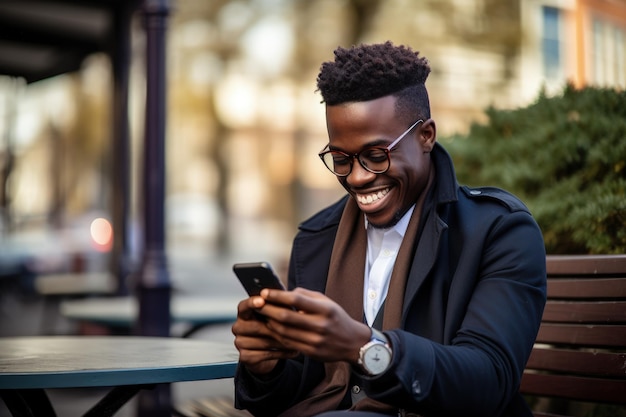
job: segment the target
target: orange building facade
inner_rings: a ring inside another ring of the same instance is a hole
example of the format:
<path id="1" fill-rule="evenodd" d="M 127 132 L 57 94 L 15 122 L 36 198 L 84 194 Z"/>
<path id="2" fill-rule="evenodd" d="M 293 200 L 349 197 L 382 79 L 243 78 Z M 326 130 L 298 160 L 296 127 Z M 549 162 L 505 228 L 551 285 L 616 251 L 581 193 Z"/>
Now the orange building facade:
<path id="1" fill-rule="evenodd" d="M 626 1 L 621 0 L 578 0 L 574 13 L 575 17 L 576 37 L 575 51 L 577 59 L 575 85 L 580 86 L 588 85 L 613 86 L 626 89 Z"/>
<path id="2" fill-rule="evenodd" d="M 626 0 L 529 0 L 521 2 L 523 35 L 523 44 L 521 62 L 523 91 L 526 99 L 530 98 L 531 93 L 536 91 L 537 86 L 544 86 L 548 92 L 561 88 L 564 82 L 568 81 L 579 87 L 588 86 L 610 87 L 622 89 L 626 88 Z"/>

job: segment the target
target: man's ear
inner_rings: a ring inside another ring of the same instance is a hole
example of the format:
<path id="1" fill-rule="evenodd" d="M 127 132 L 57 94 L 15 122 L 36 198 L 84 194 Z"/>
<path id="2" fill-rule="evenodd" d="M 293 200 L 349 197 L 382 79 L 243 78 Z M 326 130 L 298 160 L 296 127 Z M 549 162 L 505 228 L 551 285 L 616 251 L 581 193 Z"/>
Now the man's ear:
<path id="1" fill-rule="evenodd" d="M 420 130 L 420 140 L 425 154 L 426 153 L 430 153 L 434 147 L 436 140 L 436 124 L 433 119 L 429 119 L 423 123 Z"/>

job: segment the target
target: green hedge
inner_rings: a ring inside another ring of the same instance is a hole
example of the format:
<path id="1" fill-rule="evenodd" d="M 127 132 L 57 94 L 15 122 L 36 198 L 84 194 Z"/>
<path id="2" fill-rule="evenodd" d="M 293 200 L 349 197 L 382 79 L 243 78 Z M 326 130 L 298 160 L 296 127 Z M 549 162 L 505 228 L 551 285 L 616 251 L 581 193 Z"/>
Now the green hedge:
<path id="1" fill-rule="evenodd" d="M 522 198 L 529 207 L 543 231 L 547 252 L 552 254 L 599 253 L 626 253 L 626 92 L 609 89 L 592 88 L 576 89 L 568 84 L 560 95 L 550 98 L 541 93 L 536 102 L 527 107 L 513 110 L 498 110 L 492 107 L 487 110 L 488 122 L 484 124 L 473 124 L 467 136 L 456 136 L 441 140 L 454 158 L 460 182 L 470 185 L 490 185 L 502 187 Z"/>

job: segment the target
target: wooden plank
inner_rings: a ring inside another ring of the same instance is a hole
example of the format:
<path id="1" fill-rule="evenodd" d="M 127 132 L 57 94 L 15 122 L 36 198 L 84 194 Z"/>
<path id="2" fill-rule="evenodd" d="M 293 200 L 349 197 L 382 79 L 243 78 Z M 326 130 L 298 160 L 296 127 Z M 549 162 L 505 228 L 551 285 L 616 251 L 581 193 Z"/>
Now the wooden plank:
<path id="1" fill-rule="evenodd" d="M 523 376 L 520 391 L 526 395 L 561 398 L 576 401 L 626 405 L 626 255 L 549 255 L 546 260 L 548 278 L 547 287 L 548 301 L 545 308 L 537 340 Z M 535 412 L 535 416 L 552 416 L 547 413 Z"/>
<path id="2" fill-rule="evenodd" d="M 549 413 L 543 412 L 538 412 L 536 411 L 532 413 L 534 417 L 568 417 L 570 416 L 565 416 L 558 414 Z"/>
<path id="3" fill-rule="evenodd" d="M 547 284 L 547 290 L 548 298 L 571 299 L 609 299 L 626 298 L 626 278 L 549 278 Z"/>
<path id="4" fill-rule="evenodd" d="M 526 366 L 527 369 L 550 371 L 591 376 L 619 377 L 624 378 L 626 371 L 626 352 L 621 352 L 617 353 L 613 352 L 583 351 L 576 351 L 552 348 L 543 348 L 535 347 Z"/>
<path id="5" fill-rule="evenodd" d="M 626 326 L 614 325 L 579 325 L 542 323 L 536 340 L 539 343 L 562 345 L 587 346 L 592 347 L 622 347 L 626 346 Z"/>
<path id="6" fill-rule="evenodd" d="M 575 302 L 553 301 L 549 300 L 546 305 L 542 320 L 546 322 L 592 323 L 601 323 L 605 324 L 618 323 L 626 323 L 626 301 L 582 302 Z"/>
<path id="7" fill-rule="evenodd" d="M 601 402 L 615 404 L 626 404 L 626 380 L 622 379 L 591 378 L 583 377 L 577 377 L 565 375 L 541 374 L 525 372 L 522 378 L 520 390 L 523 394 L 563 398 L 581 401 Z"/>
<path id="8" fill-rule="evenodd" d="M 548 275 L 565 275 L 569 274 L 584 275 L 616 274 L 623 277 L 626 272 L 626 255 L 549 255 L 546 259 L 546 263 Z"/>

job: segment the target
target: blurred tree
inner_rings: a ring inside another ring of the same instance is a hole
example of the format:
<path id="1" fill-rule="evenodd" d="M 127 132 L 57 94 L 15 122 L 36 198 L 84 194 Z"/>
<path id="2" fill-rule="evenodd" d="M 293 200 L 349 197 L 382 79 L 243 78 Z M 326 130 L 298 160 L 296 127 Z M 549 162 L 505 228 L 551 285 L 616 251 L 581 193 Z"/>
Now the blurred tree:
<path id="1" fill-rule="evenodd" d="M 5 231 L 11 231 L 13 227 L 12 212 L 11 177 L 15 164 L 14 135 L 14 127 L 16 119 L 16 101 L 11 98 L 16 96 L 18 91 L 21 86 L 21 81 L 15 78 L 11 78 L 0 86 L 5 87 L 10 92 L 4 99 L 2 104 L 4 108 L 4 119 L 0 123 L 4 122 L 4 128 L 2 134 L 0 148 L 0 234 Z"/>
<path id="2" fill-rule="evenodd" d="M 108 158 L 106 149 L 110 147 L 111 135 L 110 115 L 111 85 L 108 71 L 102 67 L 107 58 L 100 55 L 95 55 L 90 58 L 94 63 L 86 65 L 86 69 L 79 73 L 68 74 L 72 97 L 76 105 L 76 114 L 71 123 L 65 129 L 55 126 L 50 126 L 50 139 L 58 149 L 53 149 L 52 154 L 56 161 L 53 161 L 53 168 L 60 177 L 60 195 L 52 198 L 53 213 L 59 203 L 62 207 L 61 213 L 73 215 L 81 213 L 85 210 L 106 209 L 106 196 L 110 191 L 106 178 L 104 158 Z"/>
<path id="3" fill-rule="evenodd" d="M 473 124 L 467 137 L 455 136 L 448 145 L 456 164 L 459 180 L 470 185 L 490 185 L 502 187 L 518 195 L 527 203 L 543 232 L 548 253 L 626 253 L 626 115 L 626 92 L 591 87 L 579 90 L 568 84 L 560 96 L 550 98 L 541 93 L 535 103 L 527 107 L 508 111 L 491 108 L 487 110 L 488 124 Z"/>
<path id="4" fill-rule="evenodd" d="M 68 220 L 89 210 L 105 210 L 109 185 L 106 179 L 104 159 L 108 157 L 106 151 L 110 141 L 110 109 L 108 103 L 110 99 L 110 80 L 105 69 L 106 58 L 102 55 L 94 55 L 86 61 L 81 72 L 67 74 L 63 76 L 72 106 L 66 106 L 61 99 L 57 107 L 49 108 L 50 116 L 41 134 L 48 148 L 49 172 L 43 174 L 50 193 L 47 212 L 48 222 L 55 227 L 64 227 Z M 28 147 L 37 148 L 36 141 Z"/>
<path id="5" fill-rule="evenodd" d="M 227 202 L 228 166 L 226 158 L 226 141 L 232 130 L 219 116 L 216 107 L 216 87 L 228 74 L 228 70 L 240 57 L 242 36 L 262 15 L 256 11 L 254 2 L 250 0 L 240 0 L 236 1 L 224 0 L 212 1 L 180 0 L 173 16 L 172 24 L 179 29 L 187 23 L 201 21 L 210 28 L 210 36 L 200 42 L 201 48 L 209 51 L 217 64 L 205 70 L 216 72 L 208 76 L 212 81 L 201 90 L 190 80 L 183 77 L 172 83 L 172 95 L 169 106 L 171 119 L 179 117 L 188 121 L 190 117 L 199 117 L 209 119 L 213 129 L 205 132 L 206 142 L 203 148 L 194 150 L 213 163 L 215 168 L 215 196 L 222 219 L 227 218 L 228 208 Z M 227 250 L 229 237 L 226 221 L 219 221 L 217 225 L 216 238 L 216 246 L 218 250 Z M 190 56 L 181 59 L 190 58 L 195 51 L 191 51 Z M 179 166 L 191 166 L 187 164 L 175 164 Z"/>
<path id="6" fill-rule="evenodd" d="M 271 14 L 288 18 L 294 34 L 292 58 L 284 72 L 274 76 L 283 79 L 289 78 L 297 86 L 307 86 L 312 92 L 315 88 L 315 77 L 320 64 L 332 57 L 332 50 L 340 44 L 344 45 L 358 42 L 368 30 L 380 4 L 381 0 L 350 0 L 346 2 L 326 1 L 294 1 L 260 2 L 248 0 L 206 2 L 193 0 L 179 0 L 173 17 L 173 25 L 179 29 L 187 24 L 200 21 L 210 27 L 210 36 L 199 41 L 205 51 L 209 51 L 216 64 L 209 84 L 201 91 L 189 79 L 182 77 L 174 81 L 170 100 L 171 120 L 179 117 L 188 121 L 197 113 L 212 121 L 211 130 L 206 132 L 206 144 L 201 151 L 216 167 L 217 184 L 215 194 L 223 219 L 227 218 L 229 211 L 227 193 L 229 181 L 228 139 L 232 136 L 234 128 L 221 118 L 217 106 L 217 87 L 234 71 L 245 69 L 244 38 L 253 30 L 255 25 Z M 281 199 L 275 198 L 277 206 L 272 210 L 275 215 L 294 224 L 300 220 L 301 205 L 307 203 L 300 198 L 303 193 L 298 177 L 294 175 L 295 181 L 286 189 L 291 195 L 291 207 L 286 207 L 282 199 L 284 193 L 282 189 L 277 194 Z M 293 135 L 295 154 L 299 155 L 303 152 L 302 144 L 305 134 L 305 123 L 297 122 Z M 229 248 L 229 237 L 228 222 L 222 220 L 217 236 L 217 248 L 224 250 Z M 257 68 L 249 77 L 267 84 L 274 81 Z M 270 140 L 261 132 L 258 128 L 259 140 Z M 186 60 L 178 51 L 173 51 L 179 59 Z M 266 46 L 269 55 L 274 44 Z"/>

